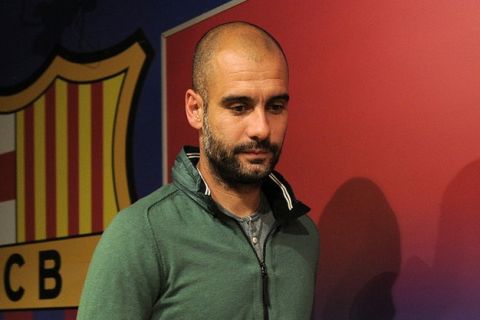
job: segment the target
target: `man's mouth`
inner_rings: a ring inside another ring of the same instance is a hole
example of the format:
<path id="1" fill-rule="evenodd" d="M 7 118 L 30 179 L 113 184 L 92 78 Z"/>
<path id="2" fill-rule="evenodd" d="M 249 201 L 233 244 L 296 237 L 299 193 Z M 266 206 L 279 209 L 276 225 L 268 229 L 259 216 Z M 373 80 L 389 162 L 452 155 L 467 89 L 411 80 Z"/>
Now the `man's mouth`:
<path id="1" fill-rule="evenodd" d="M 269 150 L 261 149 L 252 149 L 248 150 L 245 150 L 241 152 L 243 153 L 255 155 L 262 155 L 270 153 L 270 151 Z"/>
<path id="2" fill-rule="evenodd" d="M 268 141 L 260 142 L 242 145 L 237 147 L 233 150 L 234 155 L 242 155 L 251 161 L 265 161 L 269 157 L 275 156 L 277 148 L 275 145 L 270 144 L 269 140 Z"/>
<path id="3" fill-rule="evenodd" d="M 252 150 L 249 150 L 245 151 L 246 153 L 259 154 L 264 154 L 269 152 L 268 150 L 256 149 Z"/>

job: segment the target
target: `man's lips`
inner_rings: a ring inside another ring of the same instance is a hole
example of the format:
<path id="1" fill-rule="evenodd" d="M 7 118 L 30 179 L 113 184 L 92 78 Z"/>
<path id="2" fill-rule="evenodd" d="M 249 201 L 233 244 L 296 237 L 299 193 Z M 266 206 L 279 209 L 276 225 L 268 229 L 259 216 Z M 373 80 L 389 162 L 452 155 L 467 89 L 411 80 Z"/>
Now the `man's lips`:
<path id="1" fill-rule="evenodd" d="M 242 151 L 242 153 L 256 155 L 262 155 L 270 153 L 270 151 L 266 150 L 258 149 L 254 149 L 252 150 L 248 150 Z"/>
<path id="2" fill-rule="evenodd" d="M 243 154 L 244 159 L 248 160 L 249 161 L 262 161 L 262 162 L 269 158 L 271 153 L 270 151 L 258 149 L 253 149 L 255 150 L 247 150 L 240 153 Z"/>

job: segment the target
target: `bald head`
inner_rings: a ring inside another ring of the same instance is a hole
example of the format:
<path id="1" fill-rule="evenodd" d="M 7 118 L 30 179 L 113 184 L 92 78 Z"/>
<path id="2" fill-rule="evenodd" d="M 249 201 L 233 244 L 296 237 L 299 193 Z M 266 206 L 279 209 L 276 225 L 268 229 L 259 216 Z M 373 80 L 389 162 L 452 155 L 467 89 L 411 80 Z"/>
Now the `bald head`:
<path id="1" fill-rule="evenodd" d="M 206 102 L 208 98 L 208 84 L 212 70 L 214 60 L 221 51 L 233 50 L 236 54 L 241 55 L 245 58 L 259 63 L 263 60 L 274 55 L 279 55 L 286 64 L 286 57 L 280 45 L 268 32 L 257 26 L 244 22 L 232 22 L 217 26 L 206 33 L 197 44 L 194 55 L 193 62 L 193 88 Z"/>

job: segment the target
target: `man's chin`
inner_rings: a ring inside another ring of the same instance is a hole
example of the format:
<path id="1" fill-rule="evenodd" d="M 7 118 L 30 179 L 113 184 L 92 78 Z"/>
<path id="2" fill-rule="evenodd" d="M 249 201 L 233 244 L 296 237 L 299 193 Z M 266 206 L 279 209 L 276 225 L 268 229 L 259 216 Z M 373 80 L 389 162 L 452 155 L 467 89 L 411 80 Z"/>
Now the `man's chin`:
<path id="1" fill-rule="evenodd" d="M 245 166 L 241 166 L 232 176 L 224 176 L 223 179 L 227 184 L 233 187 L 246 186 L 256 186 L 261 185 L 262 181 L 270 174 L 271 170 L 269 165 L 261 164 L 262 165 L 254 164 L 249 164 Z"/>
<path id="2" fill-rule="evenodd" d="M 263 174 L 244 174 L 238 176 L 234 179 L 233 180 L 229 180 L 228 183 L 232 186 L 236 187 L 243 186 L 260 186 L 265 178 Z"/>
<path id="3" fill-rule="evenodd" d="M 261 164 L 251 164 L 245 168 L 243 168 L 242 172 L 242 176 L 251 178 L 252 180 L 256 179 L 260 181 L 264 178 L 269 175 L 272 170 L 269 165 Z"/>
<path id="4" fill-rule="evenodd" d="M 243 161 L 241 164 L 241 170 L 246 173 L 254 173 L 268 171 L 270 168 L 270 159 L 253 159 L 255 160 L 251 160 Z"/>

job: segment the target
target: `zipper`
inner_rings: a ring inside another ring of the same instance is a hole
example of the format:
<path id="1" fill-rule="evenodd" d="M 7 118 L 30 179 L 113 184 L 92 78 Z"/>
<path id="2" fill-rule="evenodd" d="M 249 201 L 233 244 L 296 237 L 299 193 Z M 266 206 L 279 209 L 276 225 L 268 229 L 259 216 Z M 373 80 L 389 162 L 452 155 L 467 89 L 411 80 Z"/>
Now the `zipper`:
<path id="1" fill-rule="evenodd" d="M 265 239 L 263 246 L 263 255 L 262 260 L 258 257 L 257 253 L 248 236 L 241 225 L 240 222 L 233 218 L 231 218 L 238 226 L 245 237 L 248 243 L 252 249 L 257 260 L 259 264 L 260 269 L 260 273 L 262 281 L 262 300 L 263 306 L 264 320 L 269 320 L 269 313 L 268 308 L 270 305 L 270 300 L 268 286 L 268 275 L 267 268 L 265 263 L 266 249 L 266 245 L 270 236 L 273 232 L 278 226 L 275 221 L 271 229 L 268 233 Z"/>
<path id="2" fill-rule="evenodd" d="M 270 304 L 269 296 L 268 283 L 268 275 L 265 263 L 264 262 L 260 262 L 261 274 L 262 278 L 262 282 L 263 296 L 262 296 L 264 312 L 264 320 L 268 320 L 269 318 L 269 313 L 268 308 Z"/>

